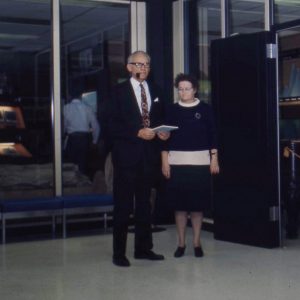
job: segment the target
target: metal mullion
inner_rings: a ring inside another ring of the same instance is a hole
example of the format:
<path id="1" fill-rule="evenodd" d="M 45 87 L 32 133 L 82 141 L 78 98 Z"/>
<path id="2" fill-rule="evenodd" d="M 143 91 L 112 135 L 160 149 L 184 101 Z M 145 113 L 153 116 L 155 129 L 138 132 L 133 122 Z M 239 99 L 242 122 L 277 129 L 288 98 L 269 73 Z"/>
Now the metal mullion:
<path id="1" fill-rule="evenodd" d="M 221 37 L 224 38 L 225 38 L 229 36 L 229 5 L 228 1 L 230 0 L 220 0 L 221 2 Z"/>
<path id="2" fill-rule="evenodd" d="M 62 154 L 61 143 L 62 139 L 61 126 L 61 77 L 60 66 L 61 60 L 60 45 L 61 47 L 60 38 L 60 0 L 52 0 L 52 42 L 51 53 L 52 57 L 51 96 L 51 102 L 52 126 L 54 149 L 54 172 L 55 192 L 55 196 L 62 196 Z"/>
<path id="3" fill-rule="evenodd" d="M 274 24 L 274 0 L 265 0 L 265 30 L 269 32 Z"/>
<path id="4" fill-rule="evenodd" d="M 145 51 L 147 50 L 146 35 L 146 6 L 145 2 L 140 2 L 132 1 L 130 6 L 131 16 L 131 52 L 138 50 L 142 50 Z"/>

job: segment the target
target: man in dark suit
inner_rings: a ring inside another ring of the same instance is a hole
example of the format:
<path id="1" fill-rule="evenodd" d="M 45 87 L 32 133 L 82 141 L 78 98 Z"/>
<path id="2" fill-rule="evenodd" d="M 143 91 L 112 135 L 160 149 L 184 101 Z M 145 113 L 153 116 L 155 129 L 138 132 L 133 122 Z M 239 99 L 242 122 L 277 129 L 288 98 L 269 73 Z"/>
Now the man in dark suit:
<path id="1" fill-rule="evenodd" d="M 130 79 L 116 86 L 110 104 L 108 130 L 113 143 L 112 155 L 114 170 L 114 215 L 113 238 L 113 263 L 118 266 L 131 266 L 126 256 L 126 249 L 127 235 L 130 215 L 134 212 L 135 218 L 135 250 L 134 255 L 135 259 L 164 260 L 163 255 L 156 254 L 152 250 L 151 215 L 150 194 L 156 170 L 160 167 L 160 142 L 168 138 L 170 134 L 163 132 L 155 133 L 152 128 L 163 124 L 163 100 L 159 89 L 146 81 L 150 70 L 150 58 L 148 54 L 142 51 L 136 51 L 128 57 L 127 69 L 131 75 Z"/>

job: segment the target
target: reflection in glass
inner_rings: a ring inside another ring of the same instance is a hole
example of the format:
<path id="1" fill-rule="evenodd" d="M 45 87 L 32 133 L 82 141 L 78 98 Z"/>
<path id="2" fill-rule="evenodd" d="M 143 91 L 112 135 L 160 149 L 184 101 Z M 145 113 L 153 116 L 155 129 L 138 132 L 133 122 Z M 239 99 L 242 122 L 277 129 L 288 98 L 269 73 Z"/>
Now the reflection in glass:
<path id="1" fill-rule="evenodd" d="M 298 20 L 300 15 L 300 1 L 296 0 L 274 0 L 275 6 L 275 24 L 277 24 Z"/>
<path id="2" fill-rule="evenodd" d="M 50 89 L 50 51 L 51 33 L 50 18 L 51 14 L 50 1 L 20 0 L 0 0 L 0 7 L 0 105 L 0 191 L 2 199 L 13 198 L 30 198 L 42 195 L 53 195 L 53 172 Z M 43 172 L 45 165 L 49 166 L 47 173 L 52 182 L 45 184 L 40 184 L 39 178 Z"/>
<path id="3" fill-rule="evenodd" d="M 64 134 L 63 165 L 73 172 L 73 178 L 78 177 L 77 186 L 67 186 L 67 173 L 63 173 L 63 194 L 79 194 L 111 191 L 106 183 L 112 181 L 104 177 L 104 172 L 106 168 L 106 177 L 108 176 L 111 164 L 107 158 L 110 150 L 104 138 L 104 130 L 105 124 L 103 112 L 110 97 L 110 88 L 127 77 L 125 65 L 129 50 L 129 15 L 130 11 L 129 4 L 111 3 L 83 0 L 62 0 L 62 45 L 61 49 L 62 59 L 61 85 L 65 127 L 63 128 Z M 87 110 L 81 106 L 83 102 L 94 115 L 101 128 L 101 134 L 94 145 L 96 127 L 94 123 L 87 115 Z M 76 102 L 78 110 L 74 118 L 69 117 L 71 109 L 75 107 Z M 83 118 L 89 119 L 88 125 L 84 122 Z"/>
<path id="4" fill-rule="evenodd" d="M 279 77 L 279 100 L 280 122 L 280 139 L 283 140 L 299 139 L 300 135 L 300 126 L 299 109 L 298 109 L 300 102 L 300 27 L 295 27 L 291 29 L 280 31 L 278 35 L 279 59 L 278 65 Z"/>
<path id="5" fill-rule="evenodd" d="M 189 40 L 188 40 L 190 52 L 189 55 L 189 64 L 188 66 L 189 72 L 195 74 L 199 79 L 199 98 L 205 101 L 210 101 L 210 64 L 209 66 L 210 59 L 209 54 L 211 41 L 215 39 L 221 38 L 221 5 L 219 0 L 200 0 L 192 2 L 188 2 L 190 16 L 186 22 L 189 22 L 188 26 L 190 31 Z M 196 20 L 194 24 L 194 20 Z"/>
<path id="6" fill-rule="evenodd" d="M 279 61 L 280 81 L 279 92 L 281 101 L 300 100 L 300 36 L 299 29 L 295 28 L 283 31 L 279 33 Z"/>
<path id="7" fill-rule="evenodd" d="M 264 10 L 265 0 L 229 0 L 229 6 L 230 10 L 229 15 L 229 33 L 231 34 L 250 33 L 262 31 L 264 30 Z"/>

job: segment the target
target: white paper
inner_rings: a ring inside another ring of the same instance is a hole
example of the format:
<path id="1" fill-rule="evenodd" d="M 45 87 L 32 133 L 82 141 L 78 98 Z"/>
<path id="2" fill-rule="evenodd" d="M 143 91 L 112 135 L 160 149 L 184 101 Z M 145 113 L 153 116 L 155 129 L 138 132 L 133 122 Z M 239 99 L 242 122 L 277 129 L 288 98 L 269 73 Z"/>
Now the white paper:
<path id="1" fill-rule="evenodd" d="M 159 126 L 151 129 L 155 132 L 159 132 L 162 131 L 167 132 L 172 131 L 178 129 L 178 127 L 176 126 L 163 125 Z"/>

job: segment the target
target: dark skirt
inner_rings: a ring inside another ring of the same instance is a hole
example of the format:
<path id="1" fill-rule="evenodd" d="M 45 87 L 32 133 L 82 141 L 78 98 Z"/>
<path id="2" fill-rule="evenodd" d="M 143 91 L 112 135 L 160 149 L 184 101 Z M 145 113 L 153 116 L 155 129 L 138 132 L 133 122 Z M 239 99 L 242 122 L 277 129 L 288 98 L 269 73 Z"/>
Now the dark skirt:
<path id="1" fill-rule="evenodd" d="M 171 165 L 171 178 L 167 182 L 167 200 L 170 207 L 172 209 L 175 211 L 189 211 L 187 212 L 196 211 L 194 212 L 209 210 L 211 207 L 211 183 L 210 166 L 177 166 Z"/>

